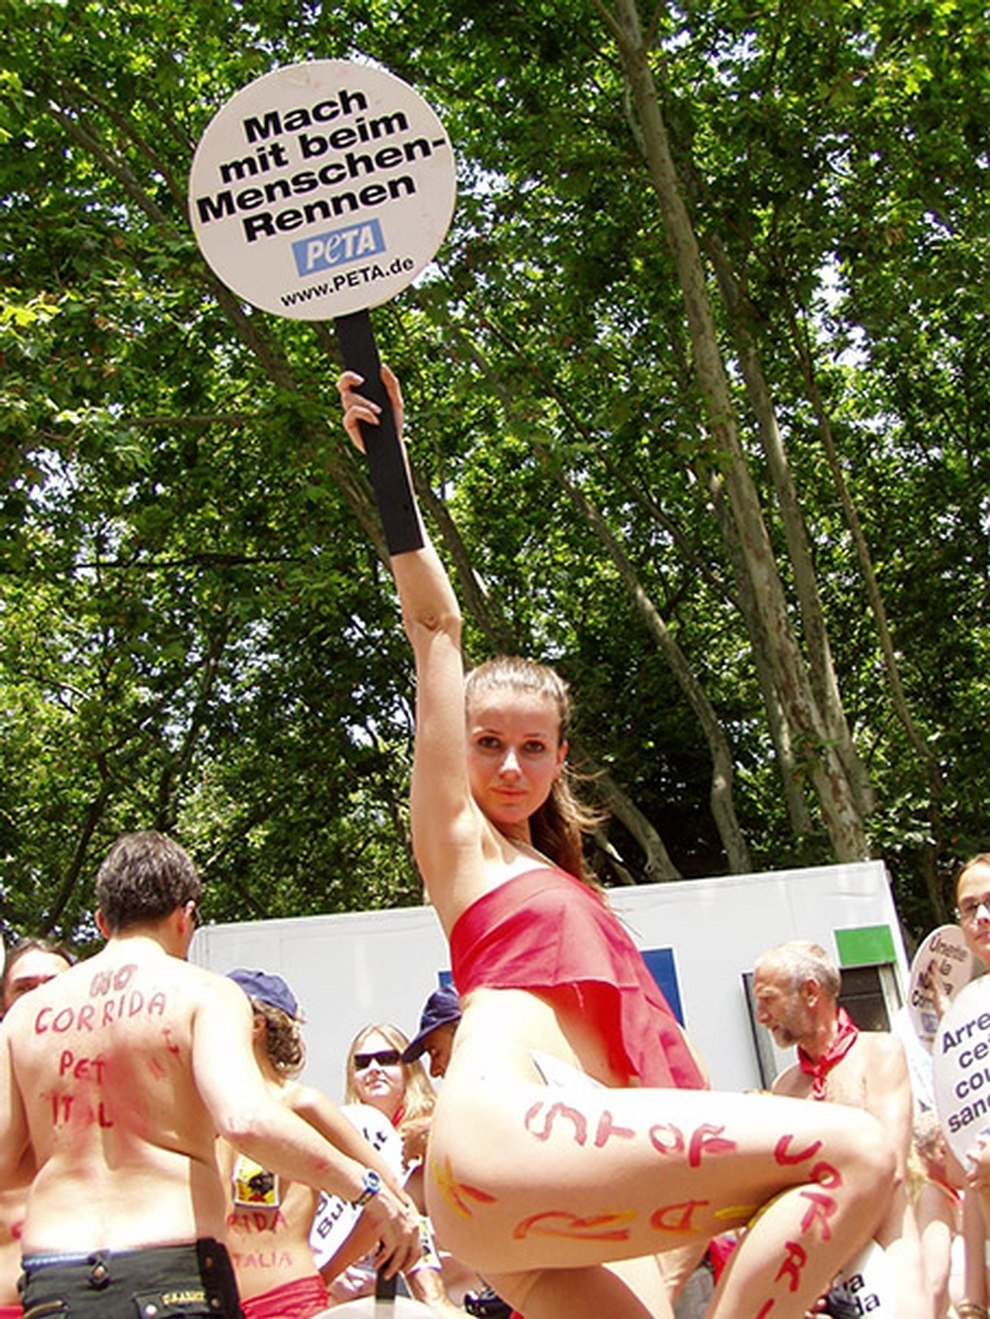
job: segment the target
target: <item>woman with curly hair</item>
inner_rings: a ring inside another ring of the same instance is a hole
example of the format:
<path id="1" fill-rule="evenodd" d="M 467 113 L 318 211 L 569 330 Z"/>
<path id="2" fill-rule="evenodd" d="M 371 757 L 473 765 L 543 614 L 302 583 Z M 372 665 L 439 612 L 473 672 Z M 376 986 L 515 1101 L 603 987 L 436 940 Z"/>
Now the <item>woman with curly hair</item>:
<path id="1" fill-rule="evenodd" d="M 221 1140 L 218 1155 L 228 1199 L 227 1240 L 237 1279 L 245 1319 L 308 1319 L 323 1312 L 329 1304 L 325 1283 L 317 1269 L 308 1239 L 321 1192 L 299 1182 L 286 1182 Z M 251 969 L 235 969 L 228 974 L 247 993 L 253 1009 L 255 1058 L 267 1083 L 279 1099 L 345 1153 L 352 1156 L 398 1191 L 399 1187 L 387 1163 L 325 1095 L 296 1081 L 306 1061 L 297 1000 L 282 976 Z"/>

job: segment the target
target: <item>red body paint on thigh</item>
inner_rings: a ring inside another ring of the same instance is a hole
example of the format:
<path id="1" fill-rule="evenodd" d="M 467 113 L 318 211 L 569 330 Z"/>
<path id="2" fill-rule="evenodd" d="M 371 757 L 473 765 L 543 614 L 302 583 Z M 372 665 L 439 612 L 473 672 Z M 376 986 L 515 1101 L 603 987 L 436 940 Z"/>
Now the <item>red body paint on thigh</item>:
<path id="1" fill-rule="evenodd" d="M 632 1211 L 628 1211 L 579 1216 L 565 1210 L 548 1210 L 540 1212 L 520 1221 L 513 1231 L 513 1238 L 520 1240 L 535 1235 L 571 1239 L 595 1241 L 627 1241 L 631 1233 L 626 1225 L 638 1216 Z"/>

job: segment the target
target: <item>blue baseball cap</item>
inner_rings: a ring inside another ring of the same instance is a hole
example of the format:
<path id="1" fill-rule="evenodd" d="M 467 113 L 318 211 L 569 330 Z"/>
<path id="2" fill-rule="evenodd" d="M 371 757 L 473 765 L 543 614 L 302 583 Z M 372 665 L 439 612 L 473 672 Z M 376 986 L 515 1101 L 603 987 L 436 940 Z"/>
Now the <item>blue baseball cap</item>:
<path id="1" fill-rule="evenodd" d="M 228 977 L 240 986 L 248 996 L 283 1012 L 292 1019 L 297 1019 L 299 1014 L 298 1002 L 285 980 L 279 975 L 258 970 L 236 968 L 227 973 Z"/>
<path id="2" fill-rule="evenodd" d="M 412 1063 L 421 1056 L 425 1049 L 426 1039 L 434 1030 L 443 1025 L 460 1021 L 461 1011 L 458 994 L 452 985 L 443 985 L 428 996 L 420 1018 L 418 1033 L 411 1041 L 401 1055 L 402 1063 Z"/>

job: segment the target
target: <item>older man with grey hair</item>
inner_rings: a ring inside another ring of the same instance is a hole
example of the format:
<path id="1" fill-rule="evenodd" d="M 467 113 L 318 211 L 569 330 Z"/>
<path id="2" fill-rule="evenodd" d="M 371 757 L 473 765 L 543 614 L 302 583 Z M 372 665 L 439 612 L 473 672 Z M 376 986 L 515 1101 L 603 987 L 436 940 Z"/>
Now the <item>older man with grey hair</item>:
<path id="1" fill-rule="evenodd" d="M 758 1022 L 769 1030 L 780 1048 L 797 1047 L 797 1062 L 778 1076 L 772 1086 L 774 1094 L 860 1107 L 876 1117 L 892 1140 L 897 1156 L 898 1185 L 888 1212 L 875 1236 L 887 1254 L 896 1288 L 898 1319 L 933 1319 L 924 1279 L 919 1236 L 906 1185 L 906 1171 L 913 1130 L 913 1098 L 903 1045 L 890 1033 L 859 1031 L 838 1002 L 842 975 L 831 955 L 818 944 L 794 940 L 769 950 L 755 962 L 753 986 Z"/>

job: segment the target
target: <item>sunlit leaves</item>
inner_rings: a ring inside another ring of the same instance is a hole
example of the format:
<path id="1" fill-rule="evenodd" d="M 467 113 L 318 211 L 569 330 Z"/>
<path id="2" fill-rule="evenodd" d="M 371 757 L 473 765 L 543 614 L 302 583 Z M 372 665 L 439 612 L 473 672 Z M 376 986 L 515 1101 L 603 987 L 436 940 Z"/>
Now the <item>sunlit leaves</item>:
<path id="1" fill-rule="evenodd" d="M 66 890 L 55 924 L 67 932 L 84 922 L 94 858 L 119 828 L 156 824 L 179 831 L 212 878 L 212 915 L 289 914 L 418 899 L 404 820 L 411 702 L 409 662 L 388 580 L 331 471 L 359 483 L 360 465 L 336 449 L 330 336 L 221 303 L 197 254 L 185 212 L 185 182 L 195 142 L 233 91 L 282 62 L 355 56 L 376 61 L 415 84 L 442 116 L 458 155 L 460 196 L 450 237 L 426 280 L 374 318 L 382 349 L 405 379 L 415 464 L 446 499 L 486 599 L 520 647 L 557 660 L 574 683 L 581 741 L 659 827 L 685 873 L 712 873 L 724 864 L 707 805 L 708 756 L 694 718 L 639 620 L 601 543 L 565 493 L 568 480 L 600 510 L 706 688 L 735 747 L 739 810 L 760 864 L 829 859 L 822 836 L 796 841 L 789 829 L 732 573 L 706 482 L 711 466 L 677 284 L 610 30 L 591 0 L 343 0 L 339 3 L 11 3 L 0 76 L 0 623 L 4 918 L 19 930 L 43 925 Z M 690 213 L 708 258 L 723 251 L 744 295 L 804 505 L 847 710 L 880 794 L 873 839 L 910 888 L 930 824 L 923 771 L 894 718 L 856 563 L 793 346 L 796 326 L 808 335 L 843 466 L 874 554 L 913 706 L 947 776 L 938 846 L 945 863 L 980 840 L 987 778 L 987 304 L 988 36 L 976 0 L 782 5 L 696 0 L 640 9 L 654 36 L 652 65 Z M 726 312 L 714 299 L 755 478 L 767 490 Z M 466 620 L 474 658 L 493 645 L 479 619 Z M 78 842 L 95 818 L 77 883 L 71 873 Z M 617 830 L 614 837 L 635 874 L 636 850 Z"/>

